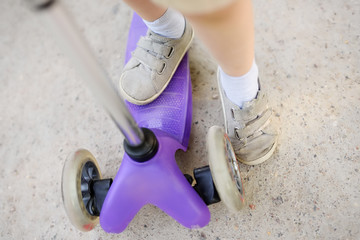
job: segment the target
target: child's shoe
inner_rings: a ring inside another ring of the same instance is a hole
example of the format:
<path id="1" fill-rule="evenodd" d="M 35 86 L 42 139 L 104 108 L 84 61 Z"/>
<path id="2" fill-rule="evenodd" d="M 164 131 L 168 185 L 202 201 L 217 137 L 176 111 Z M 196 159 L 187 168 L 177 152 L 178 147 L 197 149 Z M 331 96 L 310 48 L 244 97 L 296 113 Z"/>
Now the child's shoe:
<path id="1" fill-rule="evenodd" d="M 278 134 L 271 121 L 272 111 L 268 106 L 267 102 L 267 98 L 263 91 L 262 92 L 259 82 L 259 89 L 256 98 L 251 101 L 244 103 L 242 109 L 229 100 L 221 86 L 219 75 L 218 76 L 218 83 L 222 104 L 225 122 L 225 129 L 231 141 L 238 160 L 244 164 L 253 165 L 259 164 L 269 159 L 273 153 L 276 147 Z"/>
<path id="2" fill-rule="evenodd" d="M 128 101 L 134 104 L 141 105 L 147 104 L 155 100 L 165 89 L 170 81 L 178 66 L 189 47 L 194 36 L 193 28 L 186 22 L 183 36 L 178 39 L 167 38 L 159 35 L 149 30 L 146 36 L 141 38 L 137 44 L 137 48 L 132 53 L 132 57 L 125 66 L 119 82 L 119 87 L 121 95 Z"/>

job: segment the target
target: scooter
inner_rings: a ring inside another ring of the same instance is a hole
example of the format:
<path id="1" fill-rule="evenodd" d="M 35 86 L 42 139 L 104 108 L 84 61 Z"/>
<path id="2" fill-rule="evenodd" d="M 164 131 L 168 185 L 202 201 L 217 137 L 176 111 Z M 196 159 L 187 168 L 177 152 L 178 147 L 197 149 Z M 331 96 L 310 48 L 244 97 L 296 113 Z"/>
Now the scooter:
<path id="1" fill-rule="evenodd" d="M 114 179 L 103 179 L 96 159 L 88 150 L 80 149 L 68 157 L 63 168 L 61 189 L 64 206 L 71 223 L 81 231 L 89 231 L 99 223 L 106 232 L 117 233 L 123 232 L 139 210 L 146 204 L 155 205 L 181 224 L 188 228 L 206 227 L 210 220 L 210 212 L 207 206 L 221 200 L 230 211 L 239 211 L 245 202 L 243 185 L 239 166 L 229 139 L 222 127 L 216 126 L 211 127 L 207 135 L 207 146 L 209 165 L 194 170 L 193 176 L 181 172 L 176 163 L 175 152 L 180 149 L 186 151 L 189 141 L 192 117 L 192 106 L 191 83 L 188 58 L 186 53 L 165 91 L 152 103 L 140 106 L 129 103 L 123 100 L 112 86 L 106 74 L 96 61 L 86 43 L 80 35 L 61 3 L 55 0 L 32 0 L 32 7 L 43 16 L 43 20 L 55 34 L 74 63 L 83 75 L 84 80 L 107 111 L 125 138 L 123 144 L 125 152 L 118 172 Z M 128 61 L 140 37 L 146 33 L 146 27 L 139 16 L 134 14 L 128 37 L 126 61 Z"/>

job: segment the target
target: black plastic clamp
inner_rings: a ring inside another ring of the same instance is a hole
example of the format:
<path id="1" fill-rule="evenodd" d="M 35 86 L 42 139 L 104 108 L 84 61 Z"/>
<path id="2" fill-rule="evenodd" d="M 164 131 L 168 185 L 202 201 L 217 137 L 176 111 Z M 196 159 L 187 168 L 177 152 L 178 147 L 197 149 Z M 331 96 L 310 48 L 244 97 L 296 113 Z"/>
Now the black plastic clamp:
<path id="1" fill-rule="evenodd" d="M 159 144 L 157 139 L 154 133 L 149 129 L 145 128 L 141 128 L 143 132 L 144 136 L 144 138 L 143 142 L 138 145 L 134 146 L 130 145 L 126 139 L 124 141 L 124 147 L 125 151 L 129 156 L 131 158 L 135 161 L 138 162 L 145 162 L 149 160 L 157 153 Z"/>

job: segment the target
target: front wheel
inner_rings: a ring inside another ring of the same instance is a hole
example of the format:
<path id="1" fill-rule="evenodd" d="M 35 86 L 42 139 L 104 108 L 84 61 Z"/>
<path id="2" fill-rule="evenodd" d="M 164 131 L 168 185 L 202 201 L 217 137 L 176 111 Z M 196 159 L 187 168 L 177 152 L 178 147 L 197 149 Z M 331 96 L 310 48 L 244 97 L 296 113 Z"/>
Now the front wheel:
<path id="1" fill-rule="evenodd" d="M 240 173 L 240 168 L 230 141 L 227 135 L 222 127 L 216 126 L 212 126 L 209 130 L 207 137 L 207 146 L 209 158 L 209 163 L 212 176 L 217 190 L 219 194 L 221 200 L 226 206 L 230 211 L 239 211 L 243 207 L 245 203 L 245 199 L 244 190 Z"/>
<path id="2" fill-rule="evenodd" d="M 101 173 L 97 162 L 93 155 L 88 151 L 84 149 L 80 149 L 68 157 L 65 163 L 62 174 L 62 196 L 65 209 L 68 216 L 72 224 L 80 230 L 83 231 L 90 231 L 99 223 L 98 214 L 94 205 L 94 203 L 90 187 L 93 181 L 101 179 Z"/>

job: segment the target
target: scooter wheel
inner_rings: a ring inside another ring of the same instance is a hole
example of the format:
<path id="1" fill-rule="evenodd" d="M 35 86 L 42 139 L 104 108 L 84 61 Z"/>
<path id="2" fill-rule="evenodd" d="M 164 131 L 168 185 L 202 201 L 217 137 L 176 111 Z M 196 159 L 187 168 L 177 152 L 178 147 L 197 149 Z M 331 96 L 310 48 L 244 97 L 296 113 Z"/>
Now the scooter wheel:
<path id="1" fill-rule="evenodd" d="M 98 216 L 91 214 L 92 203 L 90 196 L 89 185 L 90 181 L 101 179 L 101 173 L 97 162 L 93 155 L 88 151 L 84 149 L 80 149 L 68 157 L 65 163 L 62 174 L 62 196 L 65 210 L 71 222 L 75 227 L 84 232 L 92 230 L 99 222 Z"/>
<path id="2" fill-rule="evenodd" d="M 214 183 L 221 199 L 225 205 L 229 210 L 233 212 L 238 211 L 243 207 L 245 203 L 244 192 L 241 175 L 240 174 L 240 168 L 230 141 L 227 135 L 222 127 L 216 126 L 212 126 L 209 130 L 207 137 L 207 146 L 209 158 L 209 162 L 210 168 Z"/>

